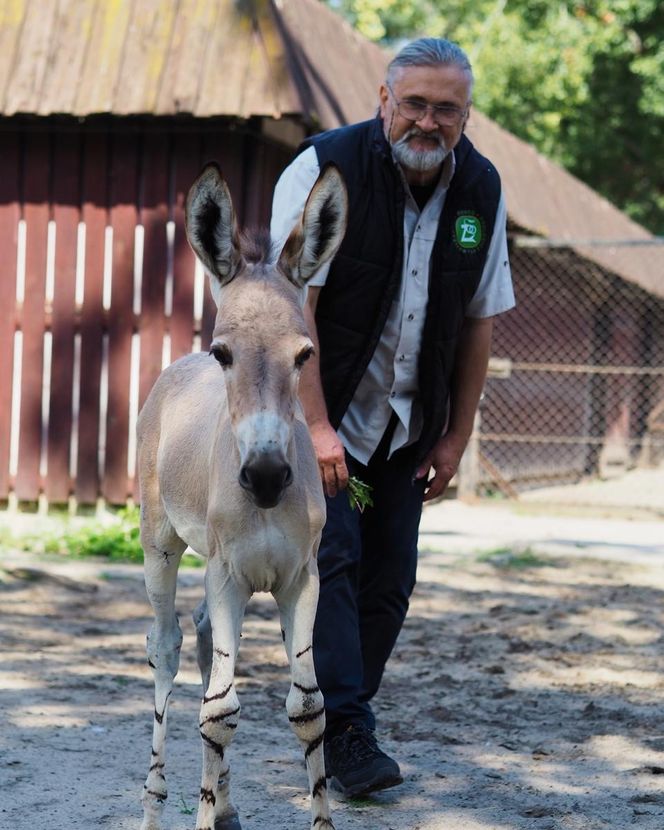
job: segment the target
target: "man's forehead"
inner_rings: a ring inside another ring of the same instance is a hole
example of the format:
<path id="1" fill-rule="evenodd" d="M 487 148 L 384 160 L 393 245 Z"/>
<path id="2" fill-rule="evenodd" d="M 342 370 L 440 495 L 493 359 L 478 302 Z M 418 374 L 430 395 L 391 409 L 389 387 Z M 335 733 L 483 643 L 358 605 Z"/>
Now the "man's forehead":
<path id="1" fill-rule="evenodd" d="M 429 96 L 433 93 L 444 95 L 450 92 L 470 92 L 472 85 L 472 77 L 469 72 L 455 64 L 439 64 L 435 65 L 413 66 L 396 67 L 392 70 L 390 82 L 395 91 L 425 97 Z"/>

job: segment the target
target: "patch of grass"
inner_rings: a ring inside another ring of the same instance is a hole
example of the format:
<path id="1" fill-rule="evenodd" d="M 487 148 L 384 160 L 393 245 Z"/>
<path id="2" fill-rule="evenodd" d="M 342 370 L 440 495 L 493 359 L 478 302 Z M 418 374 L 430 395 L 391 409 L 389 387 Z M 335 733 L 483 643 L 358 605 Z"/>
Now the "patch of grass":
<path id="1" fill-rule="evenodd" d="M 119 563 L 143 564 L 143 550 L 140 542 L 139 511 L 137 507 L 119 509 L 109 520 L 90 519 L 83 522 L 60 521 L 56 530 L 50 530 L 38 535 L 31 534 L 14 537 L 9 531 L 0 531 L 0 542 L 18 550 L 60 555 L 78 559 L 96 557 Z M 186 567 L 203 567 L 205 559 L 191 554 L 184 554 L 181 564 Z"/>
<path id="2" fill-rule="evenodd" d="M 3 527 L 0 531 L 0 549 L 9 550 L 7 549 L 29 550 L 30 548 L 25 539 L 18 537 L 9 530 Z"/>
<path id="3" fill-rule="evenodd" d="M 204 567 L 206 562 L 205 558 L 197 555 L 191 554 L 184 554 L 181 561 L 181 566 L 184 567 L 199 568 Z"/>
<path id="4" fill-rule="evenodd" d="M 121 509 L 116 513 L 116 521 L 106 524 L 95 522 L 76 528 L 67 526 L 60 532 L 53 533 L 42 540 L 44 552 L 64 554 L 75 558 L 102 557 L 111 561 L 143 563 L 143 553 L 139 536 L 139 512 L 137 507 Z"/>
<path id="5" fill-rule="evenodd" d="M 486 562 L 498 568 L 505 569 L 524 569 L 536 567 L 541 567 L 549 564 L 547 560 L 536 555 L 530 547 L 519 549 L 501 548 L 494 550 L 484 552 L 478 555 L 477 560 L 481 562 Z"/>

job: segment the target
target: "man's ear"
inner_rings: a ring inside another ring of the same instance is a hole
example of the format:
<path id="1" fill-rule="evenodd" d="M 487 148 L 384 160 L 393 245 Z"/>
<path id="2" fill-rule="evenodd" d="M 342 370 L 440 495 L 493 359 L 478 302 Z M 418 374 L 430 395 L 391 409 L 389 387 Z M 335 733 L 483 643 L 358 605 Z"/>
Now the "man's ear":
<path id="1" fill-rule="evenodd" d="M 472 107 L 472 100 L 468 102 L 466 109 L 466 114 L 464 117 L 462 125 L 462 132 L 465 132 L 469 119 Z"/>
<path id="2" fill-rule="evenodd" d="M 379 92 L 379 101 L 380 99 L 379 112 L 381 118 L 385 119 L 385 109 L 387 102 L 389 98 L 389 91 L 387 88 L 386 84 L 381 84 Z"/>

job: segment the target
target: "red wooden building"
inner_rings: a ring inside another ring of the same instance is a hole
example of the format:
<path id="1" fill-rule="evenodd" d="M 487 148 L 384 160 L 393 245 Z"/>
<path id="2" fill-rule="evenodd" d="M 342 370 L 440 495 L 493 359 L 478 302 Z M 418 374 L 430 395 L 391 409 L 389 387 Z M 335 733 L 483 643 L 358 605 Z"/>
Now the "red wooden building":
<path id="1" fill-rule="evenodd" d="M 138 410 L 161 367 L 182 354 L 207 345 L 213 311 L 202 278 L 183 236 L 183 196 L 205 159 L 220 161 L 244 224 L 267 221 L 273 183 L 302 137 L 312 131 L 372 116 L 387 57 L 316 0 L 17 0 L 0 10 L 0 503 L 13 495 L 21 501 L 94 503 L 99 497 L 120 505 L 135 492 L 133 427 Z M 575 441 L 562 466 L 580 473 L 593 463 L 587 447 L 600 447 L 625 419 L 623 404 L 607 403 L 607 379 L 569 385 L 569 364 L 613 360 L 608 335 L 600 333 L 598 319 L 625 320 L 623 333 L 610 334 L 632 365 L 662 365 L 657 323 L 664 301 L 660 259 L 644 248 L 582 246 L 578 239 L 648 241 L 649 235 L 585 186 L 477 113 L 472 116 L 468 135 L 502 172 L 512 232 L 568 241 L 565 267 L 556 265 L 563 253 L 515 246 L 512 253 L 519 308 L 497 326 L 496 355 L 511 360 L 510 378 L 490 380 L 483 414 L 485 455 L 516 481 L 524 470 L 555 469 L 564 455 L 554 441 L 541 456 L 533 455 L 543 436 Z M 641 383 L 640 399 L 649 413 L 662 396 L 660 386 Z M 627 432 L 631 442 L 635 396 L 633 379 L 623 385 L 629 405 Z M 582 444 L 590 414 L 600 406 L 593 445 Z M 620 294 L 631 297 L 629 320 L 610 300 Z M 553 407 L 562 413 L 553 426 L 545 418 Z M 551 366 L 566 365 L 560 378 Z"/>
<path id="2" fill-rule="evenodd" d="M 163 365 L 181 355 L 206 346 L 213 318 L 212 304 L 183 234 L 183 199 L 205 160 L 218 159 L 229 183 L 242 224 L 253 225 L 268 221 L 273 184 L 301 139 L 311 131 L 371 116 L 373 81 L 382 72 L 383 56 L 315 0 L 224 2 L 214 0 L 25 0 L 5 6 L 0 15 L 0 502 L 14 492 L 19 501 L 34 501 L 43 493 L 49 502 L 93 503 L 101 496 L 111 503 L 123 503 L 134 492 L 133 427 L 138 409 Z"/>

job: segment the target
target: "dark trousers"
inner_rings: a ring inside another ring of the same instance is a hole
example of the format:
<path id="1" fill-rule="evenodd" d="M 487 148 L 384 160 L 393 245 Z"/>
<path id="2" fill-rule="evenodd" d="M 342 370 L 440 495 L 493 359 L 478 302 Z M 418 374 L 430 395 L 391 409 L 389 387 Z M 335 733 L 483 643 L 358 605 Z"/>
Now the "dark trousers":
<path id="1" fill-rule="evenodd" d="M 390 434 L 386 435 L 367 466 L 346 455 L 349 472 L 372 486 L 373 505 L 362 513 L 351 509 L 346 491 L 327 499 L 327 518 L 318 555 L 321 589 L 314 634 L 314 656 L 318 682 L 325 698 L 328 738 L 338 734 L 350 723 L 361 723 L 374 730 L 375 719 L 369 703 L 379 688 L 384 669 L 402 626 L 416 578 L 418 531 L 424 492 L 424 480 L 413 481 L 415 458 L 411 448 L 403 448 L 386 460 Z"/>

